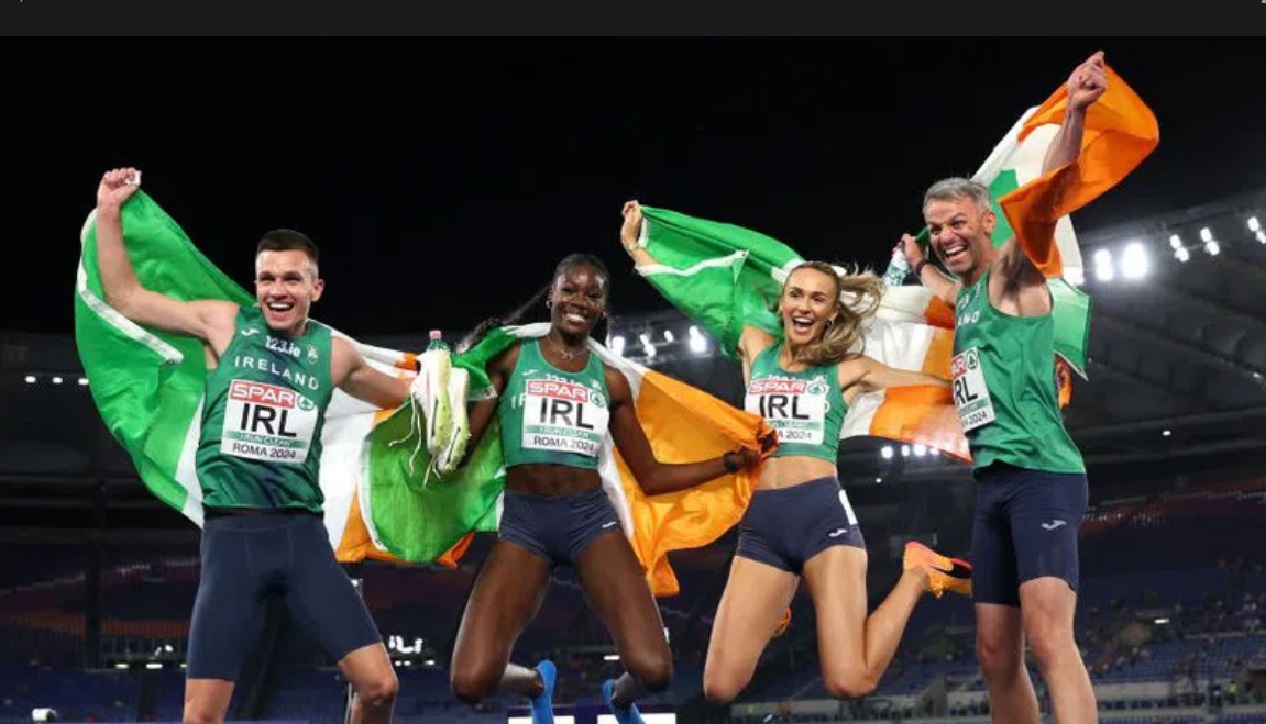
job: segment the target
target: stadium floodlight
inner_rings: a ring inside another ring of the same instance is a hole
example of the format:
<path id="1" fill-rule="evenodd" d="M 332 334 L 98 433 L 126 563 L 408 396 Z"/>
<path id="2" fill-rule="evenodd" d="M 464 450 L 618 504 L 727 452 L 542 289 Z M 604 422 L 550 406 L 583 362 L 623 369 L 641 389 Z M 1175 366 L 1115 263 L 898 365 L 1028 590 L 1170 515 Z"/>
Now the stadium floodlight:
<path id="1" fill-rule="evenodd" d="M 1123 278 L 1131 280 L 1143 279 L 1147 275 L 1149 263 L 1147 253 L 1143 244 L 1139 242 L 1132 242 L 1124 248 L 1121 259 L 1121 270 Z"/>
<path id="2" fill-rule="evenodd" d="M 1112 281 L 1114 274 L 1111 252 L 1107 249 L 1098 249 L 1094 255 L 1095 272 L 1097 280 L 1104 281 Z"/>
<path id="3" fill-rule="evenodd" d="M 700 331 L 697 326 L 691 325 L 689 328 L 689 345 L 690 349 L 694 354 L 701 355 L 706 353 L 707 349 L 707 344 L 706 337 Z"/>

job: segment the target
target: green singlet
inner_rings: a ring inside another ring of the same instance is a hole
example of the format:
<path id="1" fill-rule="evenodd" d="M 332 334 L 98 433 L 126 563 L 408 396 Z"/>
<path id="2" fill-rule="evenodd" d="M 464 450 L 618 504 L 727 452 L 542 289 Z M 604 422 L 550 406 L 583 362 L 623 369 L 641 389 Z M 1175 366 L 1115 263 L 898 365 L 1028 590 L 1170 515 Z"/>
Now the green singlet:
<path id="1" fill-rule="evenodd" d="M 234 335 L 216 368 L 208 372 L 196 462 L 204 506 L 216 509 L 301 510 L 322 513 L 323 496 L 319 483 L 319 464 L 324 414 L 332 396 L 331 365 L 332 338 L 330 328 L 309 319 L 305 334 L 291 338 L 268 329 L 261 309 L 242 307 L 237 316 Z"/>
<path id="2" fill-rule="evenodd" d="M 988 271 L 975 285 L 960 290 L 956 305 L 957 318 L 951 367 L 954 399 L 976 470 L 998 462 L 1022 468 L 1058 473 L 1085 473 L 1082 456 L 1063 424 L 1054 369 L 1055 356 L 1053 315 L 1013 316 L 996 310 L 988 299 Z"/>
<path id="3" fill-rule="evenodd" d="M 526 464 L 548 464 L 589 469 L 597 469 L 599 453 L 607 433 L 609 416 L 609 396 L 605 380 L 605 368 L 600 359 L 591 353 L 584 369 L 578 372 L 563 371 L 551 364 L 541 355 L 539 338 L 521 342 L 517 361 L 497 408 L 502 447 L 506 468 Z"/>
<path id="4" fill-rule="evenodd" d="M 773 344 L 758 354 L 750 365 L 750 381 L 747 388 L 744 409 L 760 416 L 778 432 L 780 445 L 774 457 L 809 456 L 837 462 L 840 431 L 847 411 L 840 389 L 838 365 L 826 367 L 812 367 L 796 372 L 786 371 L 779 363 L 781 345 Z"/>

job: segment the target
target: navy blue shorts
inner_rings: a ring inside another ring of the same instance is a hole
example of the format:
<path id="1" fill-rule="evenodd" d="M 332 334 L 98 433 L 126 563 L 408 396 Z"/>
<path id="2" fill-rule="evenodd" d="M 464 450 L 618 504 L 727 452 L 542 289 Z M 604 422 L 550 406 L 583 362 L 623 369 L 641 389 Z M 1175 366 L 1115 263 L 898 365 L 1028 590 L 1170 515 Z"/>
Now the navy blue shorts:
<path id="1" fill-rule="evenodd" d="M 1055 473 L 1021 468 L 996 463 L 974 474 L 978 482 L 977 505 L 973 525 L 971 551 L 973 600 L 977 602 L 1020 606 L 1019 590 L 1021 583 L 1040 578 L 1052 577 L 1062 579 L 1076 592 L 1079 582 L 1078 533 L 1088 506 L 1088 480 L 1084 474 Z"/>
<path id="2" fill-rule="evenodd" d="M 256 641 L 267 596 L 282 595 L 295 627 L 318 642 L 328 656 L 337 661 L 359 648 L 380 642 L 382 638 L 354 585 L 335 558 L 322 518 L 308 513 L 242 513 L 207 517 L 202 530 L 200 580 L 190 626 L 187 662 L 187 678 L 236 681 L 243 662 Z"/>
<path id="3" fill-rule="evenodd" d="M 848 545 L 865 549 L 865 542 L 855 515 L 837 479 L 830 477 L 812 480 L 787 488 L 755 491 L 740 525 L 736 555 L 757 561 L 799 575 L 807 561 L 826 548 L 837 545 Z"/>
<path id="4" fill-rule="evenodd" d="M 618 516 L 605 491 L 600 488 L 571 495 L 559 496 L 540 496 L 506 489 L 498 537 L 525 548 L 553 565 L 571 564 L 591 542 L 599 536 L 610 531 L 623 532 Z"/>

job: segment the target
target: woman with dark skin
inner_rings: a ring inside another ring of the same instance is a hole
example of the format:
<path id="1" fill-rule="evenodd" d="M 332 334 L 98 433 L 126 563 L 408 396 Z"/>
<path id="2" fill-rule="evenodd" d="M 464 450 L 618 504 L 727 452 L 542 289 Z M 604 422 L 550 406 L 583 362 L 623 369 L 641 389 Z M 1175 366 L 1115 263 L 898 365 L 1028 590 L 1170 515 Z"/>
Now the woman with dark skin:
<path id="1" fill-rule="evenodd" d="M 610 275 L 601 261 L 589 255 L 572 255 L 559 262 L 550 285 L 508 319 L 484 322 L 464 349 L 497 325 L 514 324 L 546 299 L 551 328 L 544 337 L 520 341 L 489 362 L 486 371 L 498 396 L 469 405 L 472 451 L 496 414 L 506 463 L 506 493 L 498 538 L 478 574 L 457 634 L 451 669 L 451 686 L 456 697 L 473 705 L 495 692 L 513 692 L 529 697 L 534 724 L 549 724 L 553 720 L 551 700 L 556 670 L 547 659 L 531 669 L 509 662 L 512 647 L 541 606 L 555 564 L 574 565 L 587 599 L 610 633 L 627 673 L 604 685 L 604 697 L 620 724 L 641 723 L 635 702 L 641 695 L 665 690 L 673 677 L 671 653 L 653 594 L 596 470 L 598 451 L 607 431 L 643 491 L 649 495 L 677 492 L 759 463 L 760 451 L 743 447 L 714 459 L 686 464 L 663 464 L 655 456 L 638 420 L 629 383 L 620 371 L 608 367 L 587 347 L 595 326 L 605 317 Z"/>

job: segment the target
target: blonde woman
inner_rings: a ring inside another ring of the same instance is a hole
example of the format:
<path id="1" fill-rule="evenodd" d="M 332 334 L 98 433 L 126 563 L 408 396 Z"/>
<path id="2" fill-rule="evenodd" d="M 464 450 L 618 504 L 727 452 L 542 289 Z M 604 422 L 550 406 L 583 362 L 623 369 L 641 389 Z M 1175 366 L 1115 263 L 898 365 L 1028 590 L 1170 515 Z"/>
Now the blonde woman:
<path id="1" fill-rule="evenodd" d="M 713 627 L 704 673 L 704 693 L 713 702 L 732 702 L 747 685 L 766 646 L 778 630 L 802 576 L 807 583 L 817 615 L 819 649 L 826 689 L 836 698 L 860 697 L 874 690 L 891 661 L 916 602 L 928 591 L 940 596 L 949 589 L 970 596 L 969 566 L 912 541 L 905 548 L 902 579 L 869 617 L 866 584 L 868 556 L 858 522 L 836 475 L 840 430 L 848 407 L 859 394 L 900 386 L 950 386 L 945 379 L 891 368 L 855 351 L 865 321 L 877 311 L 883 282 L 872 274 L 841 274 L 825 262 L 807 261 L 792 269 L 783 285 L 777 309 L 783 332 L 781 341 L 759 327 L 745 326 L 737 346 L 747 389 L 745 409 L 760 415 L 779 433 L 780 449 L 762 463 L 759 483 L 740 526 L 739 543 Z M 625 205 L 621 244 L 640 268 L 658 262 L 636 242 L 643 217 L 636 201 Z M 845 306 L 840 297 L 848 291 L 863 301 L 863 308 Z"/>

